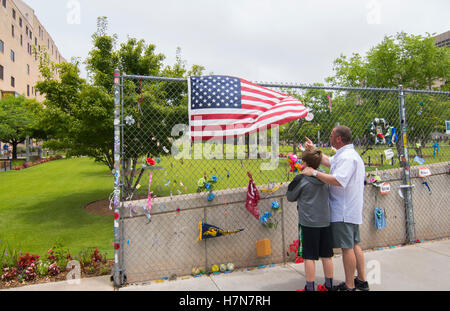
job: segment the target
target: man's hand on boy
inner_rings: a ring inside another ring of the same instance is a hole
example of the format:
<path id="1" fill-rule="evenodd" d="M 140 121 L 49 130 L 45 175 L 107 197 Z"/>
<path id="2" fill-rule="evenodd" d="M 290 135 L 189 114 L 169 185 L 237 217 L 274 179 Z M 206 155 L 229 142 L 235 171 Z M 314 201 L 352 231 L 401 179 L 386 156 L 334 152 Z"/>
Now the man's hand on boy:
<path id="1" fill-rule="evenodd" d="M 309 167 L 305 167 L 303 171 L 300 174 L 308 176 L 313 176 L 313 174 L 315 170 L 313 168 Z"/>

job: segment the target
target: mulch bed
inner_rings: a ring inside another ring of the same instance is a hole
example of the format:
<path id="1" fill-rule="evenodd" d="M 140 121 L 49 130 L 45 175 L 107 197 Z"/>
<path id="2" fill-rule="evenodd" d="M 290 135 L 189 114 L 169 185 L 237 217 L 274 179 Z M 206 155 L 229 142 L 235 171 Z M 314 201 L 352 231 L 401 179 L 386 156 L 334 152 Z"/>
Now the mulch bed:
<path id="1" fill-rule="evenodd" d="M 90 203 L 84 207 L 87 212 L 92 214 L 101 215 L 113 215 L 114 211 L 109 209 L 109 203 L 110 205 L 109 199 L 103 199 L 105 200 L 101 200 Z"/>

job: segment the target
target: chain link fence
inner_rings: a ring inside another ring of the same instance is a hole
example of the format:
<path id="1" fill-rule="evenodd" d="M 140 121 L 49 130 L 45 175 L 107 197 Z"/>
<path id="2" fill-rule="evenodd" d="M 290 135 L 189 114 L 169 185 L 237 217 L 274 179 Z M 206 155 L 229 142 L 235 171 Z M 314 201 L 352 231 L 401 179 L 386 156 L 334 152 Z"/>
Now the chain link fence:
<path id="1" fill-rule="evenodd" d="M 120 75 L 116 72 L 116 124 L 115 236 L 116 262 L 114 278 L 116 284 L 173 278 L 201 271 L 208 273 L 213 272 L 213 265 L 233 263 L 236 268 L 256 267 L 295 260 L 295 242 L 298 238 L 298 217 L 295 203 L 290 203 L 285 199 L 286 187 L 295 176 L 286 157 L 290 152 L 301 157 L 301 144 L 307 136 L 330 157 L 334 154 L 329 142 L 329 137 L 333 127 L 339 124 L 349 126 L 353 132 L 354 145 L 366 164 L 367 182 L 365 193 L 364 223 L 361 230 L 363 248 L 370 248 L 407 243 L 417 239 L 428 239 L 449 236 L 450 215 L 448 205 L 450 146 L 445 121 L 450 119 L 449 92 L 418 91 L 393 89 L 348 88 L 258 83 L 262 86 L 297 97 L 311 110 L 314 118 L 302 119 L 282 125 L 278 128 L 261 132 L 256 136 L 249 135 L 222 142 L 191 142 L 189 137 L 188 88 L 186 79 L 182 79 Z M 258 208 L 261 216 L 271 213 L 272 217 L 264 224 L 244 207 L 251 175 L 260 193 Z M 233 232 L 217 238 L 200 239 L 202 223 Z M 270 239 L 271 256 L 258 257 L 255 248 L 256 241 Z M 375 220 L 377 207 L 384 213 L 386 225 L 383 229 L 377 228 Z M 265 167 L 272 159 L 271 154 L 277 157 L 277 167 L 268 171 Z"/>

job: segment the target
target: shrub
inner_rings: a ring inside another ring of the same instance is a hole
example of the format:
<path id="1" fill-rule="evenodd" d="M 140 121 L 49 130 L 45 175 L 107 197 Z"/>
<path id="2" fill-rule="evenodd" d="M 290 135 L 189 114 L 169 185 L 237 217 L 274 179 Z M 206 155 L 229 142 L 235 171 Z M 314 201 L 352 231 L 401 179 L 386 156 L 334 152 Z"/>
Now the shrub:
<path id="1" fill-rule="evenodd" d="M 38 276 L 42 277 L 47 275 L 49 271 L 48 272 L 49 266 L 49 264 L 47 262 L 39 261 L 36 266 L 36 272 Z"/>
<path id="2" fill-rule="evenodd" d="M 24 169 L 25 168 L 28 168 L 32 166 L 32 163 L 30 162 L 26 162 L 22 165 Z"/>
<path id="3" fill-rule="evenodd" d="M 73 259 L 72 258 L 67 248 L 62 246 L 61 242 L 56 242 L 54 246 L 50 249 L 48 250 L 47 255 L 46 261 L 50 264 L 56 262 L 60 270 L 65 270 L 67 264 L 69 260 Z"/>
<path id="4" fill-rule="evenodd" d="M 19 255 L 16 249 L 12 249 L 10 246 L 6 245 L 0 247 L 0 270 L 6 267 L 16 267 L 19 261 Z"/>
<path id="5" fill-rule="evenodd" d="M 100 274 L 103 275 L 107 275 L 111 273 L 111 268 L 106 264 L 102 266 L 100 270 Z"/>
<path id="6" fill-rule="evenodd" d="M 31 263 L 25 271 L 25 280 L 27 281 L 31 281 L 35 279 L 37 275 L 36 272 L 36 266 L 34 262 L 32 263 Z"/>
<path id="7" fill-rule="evenodd" d="M 36 262 L 40 256 L 38 255 L 30 255 L 29 253 L 25 253 L 27 254 L 19 258 L 18 266 L 20 271 L 25 270 L 30 266 Z"/>
<path id="8" fill-rule="evenodd" d="M 98 248 L 95 248 L 94 252 L 92 254 L 91 258 L 92 262 L 102 262 L 103 260 L 103 259 L 98 250 Z"/>
<path id="9" fill-rule="evenodd" d="M 56 262 L 52 263 L 48 268 L 48 274 L 52 276 L 55 276 L 59 274 L 60 272 L 60 270 Z"/>
<path id="10" fill-rule="evenodd" d="M 17 268 L 13 267 L 7 267 L 3 269 L 3 272 L 1 278 L 2 281 L 9 281 L 17 277 Z"/>
<path id="11" fill-rule="evenodd" d="M 76 258 L 79 262 L 80 262 L 81 266 L 85 267 L 92 263 L 92 248 L 86 248 L 82 250 L 81 250 Z"/>

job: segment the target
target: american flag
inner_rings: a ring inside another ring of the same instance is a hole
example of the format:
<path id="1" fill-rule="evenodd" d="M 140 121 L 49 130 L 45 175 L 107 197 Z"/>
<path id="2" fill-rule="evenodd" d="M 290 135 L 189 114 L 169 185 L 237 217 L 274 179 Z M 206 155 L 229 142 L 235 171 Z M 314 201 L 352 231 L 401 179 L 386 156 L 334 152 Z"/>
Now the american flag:
<path id="1" fill-rule="evenodd" d="M 273 124 L 281 125 L 294 120 L 306 117 L 308 110 L 299 100 L 292 96 L 280 93 L 260 86 L 239 78 L 227 76 L 216 76 L 191 77 L 188 79 L 189 95 L 189 122 L 191 138 L 195 139 L 207 140 L 216 137 L 232 137 L 252 133 L 264 128 L 269 129 Z"/>

